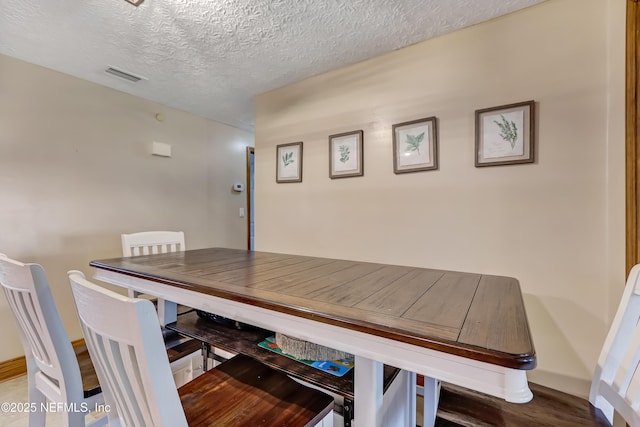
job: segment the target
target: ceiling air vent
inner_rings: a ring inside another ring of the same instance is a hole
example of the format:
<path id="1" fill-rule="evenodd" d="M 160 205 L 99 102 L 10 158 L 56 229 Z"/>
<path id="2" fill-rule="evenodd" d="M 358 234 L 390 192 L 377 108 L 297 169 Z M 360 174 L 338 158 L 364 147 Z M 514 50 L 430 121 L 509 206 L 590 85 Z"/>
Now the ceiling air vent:
<path id="1" fill-rule="evenodd" d="M 112 67 L 105 68 L 105 72 L 113 75 L 120 78 L 127 80 L 131 82 L 136 83 L 141 80 L 147 80 L 146 78 L 138 76 L 132 74 Z"/>

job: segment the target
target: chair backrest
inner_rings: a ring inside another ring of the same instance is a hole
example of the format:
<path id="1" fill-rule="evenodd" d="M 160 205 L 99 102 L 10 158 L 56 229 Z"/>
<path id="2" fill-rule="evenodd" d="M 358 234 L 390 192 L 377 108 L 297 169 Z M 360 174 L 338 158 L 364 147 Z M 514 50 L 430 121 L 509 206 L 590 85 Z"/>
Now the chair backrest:
<path id="1" fill-rule="evenodd" d="M 44 269 L 38 264 L 30 263 L 26 264 L 9 258 L 4 254 L 0 254 L 0 280 L 9 306 L 16 321 L 24 349 L 30 381 L 35 381 L 40 391 L 53 401 L 60 401 L 61 397 L 68 401 L 80 401 L 83 396 L 82 380 L 76 356 L 54 302 Z"/>
<path id="2" fill-rule="evenodd" d="M 147 300 L 129 298 L 100 287 L 88 281 L 80 271 L 69 271 L 69 277 L 86 343 L 104 393 L 105 401 L 112 408 L 108 415 L 110 425 L 145 426 L 187 426 L 185 415 L 174 382 L 158 320 L 153 304 Z"/>
<path id="3" fill-rule="evenodd" d="M 640 294 L 640 264 L 633 267 L 629 275 L 622 298 L 598 360 L 591 387 L 589 402 L 602 410 L 612 424 L 613 422 L 613 412 L 618 412 L 630 426 L 640 426 Z"/>
<path id="4" fill-rule="evenodd" d="M 124 257 L 183 251 L 185 250 L 185 240 L 183 232 L 163 231 L 148 231 L 121 235 L 123 254 Z"/>

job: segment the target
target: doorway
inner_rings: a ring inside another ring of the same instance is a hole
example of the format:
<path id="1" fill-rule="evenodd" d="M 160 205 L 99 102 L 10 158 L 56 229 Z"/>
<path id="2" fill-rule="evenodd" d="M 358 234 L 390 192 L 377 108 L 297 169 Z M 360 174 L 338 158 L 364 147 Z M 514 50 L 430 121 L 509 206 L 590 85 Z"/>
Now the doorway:
<path id="1" fill-rule="evenodd" d="M 255 238 L 254 232 L 255 228 L 254 223 L 254 174 L 255 170 L 254 161 L 254 147 L 247 147 L 246 164 L 247 211 L 247 249 L 253 252 L 254 248 Z"/>

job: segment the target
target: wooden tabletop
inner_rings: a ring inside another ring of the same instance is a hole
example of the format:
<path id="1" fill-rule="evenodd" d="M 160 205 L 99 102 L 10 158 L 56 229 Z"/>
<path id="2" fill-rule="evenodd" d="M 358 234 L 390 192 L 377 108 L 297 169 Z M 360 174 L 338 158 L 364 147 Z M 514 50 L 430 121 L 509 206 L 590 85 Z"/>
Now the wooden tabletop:
<path id="1" fill-rule="evenodd" d="M 382 337 L 510 368 L 527 370 L 536 367 L 536 357 L 518 281 L 512 278 L 497 276 L 323 258 L 219 248 L 212 248 L 165 254 L 91 261 L 90 266 L 269 309 Z"/>

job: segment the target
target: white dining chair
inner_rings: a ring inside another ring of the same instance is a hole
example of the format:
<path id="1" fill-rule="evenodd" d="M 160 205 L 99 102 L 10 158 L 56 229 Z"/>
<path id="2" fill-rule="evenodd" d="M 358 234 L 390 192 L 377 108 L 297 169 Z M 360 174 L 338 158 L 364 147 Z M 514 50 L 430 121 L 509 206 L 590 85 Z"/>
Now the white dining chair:
<path id="1" fill-rule="evenodd" d="M 127 257 L 148 255 L 177 252 L 186 250 L 185 237 L 183 231 L 146 231 L 126 234 L 121 234 L 121 240 L 123 257 Z M 163 299 L 157 298 L 156 302 L 159 318 L 162 320 L 168 317 L 175 317 L 176 312 L 172 311 L 178 308 L 173 305 L 166 304 Z M 142 296 L 139 292 L 129 289 L 127 294 L 133 298 Z M 173 310 L 167 314 L 166 310 Z M 155 296 L 150 297 L 155 298 Z"/>
<path id="2" fill-rule="evenodd" d="M 456 423 L 466 425 L 543 425 L 566 426 L 601 426 L 614 425 L 614 419 L 621 418 L 631 427 L 640 427 L 640 264 L 633 267 L 628 277 L 619 306 L 602 348 L 593 377 L 588 400 L 536 384 L 529 384 L 534 396 L 532 401 L 526 404 L 512 404 L 505 401 L 449 384 L 443 384 L 438 403 L 438 419 L 443 422 Z"/>
<path id="3" fill-rule="evenodd" d="M 593 378 L 589 398 L 591 404 L 603 411 L 612 424 L 615 411 L 632 427 L 640 427 L 640 264 L 633 267 L 628 277 L 621 301 L 600 354 Z"/>
<path id="4" fill-rule="evenodd" d="M 184 232 L 180 231 L 146 231 L 127 234 L 121 234 L 121 240 L 123 257 L 139 256 L 182 251 L 186 250 Z M 136 297 L 140 294 L 133 290 L 129 290 L 129 297 Z"/>
<path id="5" fill-rule="evenodd" d="M 128 257 L 150 255 L 168 253 L 172 253 L 186 250 L 185 237 L 183 231 L 146 231 L 126 234 L 121 234 L 121 240 L 123 257 Z M 171 363 L 175 381 L 178 387 L 191 380 L 201 372 L 207 369 L 208 361 L 207 357 L 208 352 L 204 351 L 200 358 L 191 355 L 184 357 Z M 179 310 L 174 313 L 190 311 L 190 307 L 181 306 L 178 308 L 168 304 L 162 299 L 149 294 L 148 298 L 155 299 L 159 318 L 164 320 L 167 308 Z M 136 298 L 144 296 L 135 290 L 129 289 L 128 292 L 129 297 Z"/>
<path id="6" fill-rule="evenodd" d="M 152 304 L 149 300 L 129 298 L 91 283 L 78 271 L 69 271 L 69 277 L 84 335 L 90 352 L 96 363 L 96 370 L 103 388 L 106 403 L 113 409 L 108 413 L 110 426 L 163 426 L 178 427 L 190 425 L 207 426 L 313 426 L 332 427 L 334 399 L 323 392 L 303 386 L 282 373 L 271 369 L 247 356 L 237 356 L 200 376 L 179 389 L 174 388 L 159 323 Z"/>
<path id="7" fill-rule="evenodd" d="M 184 232 L 168 231 L 148 231 L 121 235 L 122 248 L 124 257 L 175 252 L 185 250 L 185 241 Z"/>
<path id="8" fill-rule="evenodd" d="M 44 426 L 49 403 L 60 404 L 65 417 L 65 425 L 73 427 L 85 426 L 85 416 L 104 402 L 103 396 L 87 352 L 76 354 L 65 330 L 54 302 L 45 272 L 41 265 L 30 263 L 24 263 L 8 258 L 5 254 L 0 254 L 0 281 L 10 308 L 17 325 L 24 349 L 27 367 L 29 410 L 29 427 Z M 97 426 L 107 424 L 106 416 L 99 414 L 97 419 L 91 424 Z"/>

